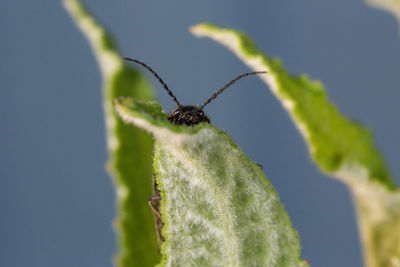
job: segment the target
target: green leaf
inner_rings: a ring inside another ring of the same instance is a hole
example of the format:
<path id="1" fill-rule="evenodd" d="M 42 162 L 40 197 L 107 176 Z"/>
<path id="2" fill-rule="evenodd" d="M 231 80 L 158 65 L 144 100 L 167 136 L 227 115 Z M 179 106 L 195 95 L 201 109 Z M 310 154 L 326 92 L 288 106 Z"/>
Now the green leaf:
<path id="1" fill-rule="evenodd" d="M 192 27 L 192 33 L 198 36 L 207 36 L 221 43 L 229 48 L 250 67 L 258 71 L 267 71 L 268 75 L 259 76 L 270 86 L 272 91 L 282 103 L 293 119 L 308 145 L 312 156 L 321 169 L 328 173 L 335 173 L 345 166 L 362 166 L 366 168 L 368 179 L 378 181 L 388 188 L 393 188 L 393 182 L 388 172 L 387 168 L 378 151 L 373 144 L 370 131 L 359 124 L 351 121 L 342 116 L 328 99 L 322 85 L 319 81 L 312 81 L 305 74 L 298 77 L 291 77 L 284 69 L 279 60 L 271 60 L 255 47 L 251 40 L 242 33 L 227 29 L 221 29 L 211 25 L 204 24 Z"/>
<path id="2" fill-rule="evenodd" d="M 132 267 L 136 266 L 141 267 L 153 266 L 160 261 L 160 257 L 157 253 L 158 248 L 153 215 L 147 203 L 148 198 L 152 193 L 152 151 L 153 141 L 151 136 L 142 130 L 131 125 L 126 125 L 118 118 L 113 110 L 112 103 L 113 99 L 120 96 L 130 96 L 137 99 L 148 100 L 153 98 L 153 91 L 148 83 L 138 71 L 125 65 L 111 37 L 104 29 L 90 14 L 78 0 L 64 0 L 64 5 L 89 42 L 102 71 L 103 77 L 103 101 L 105 116 L 109 157 L 108 169 L 113 178 L 117 194 L 117 218 L 115 224 L 119 236 L 120 250 L 116 263 L 121 266 Z"/>
<path id="3" fill-rule="evenodd" d="M 244 34 L 230 29 L 224 29 L 208 24 L 201 24 L 191 28 L 192 33 L 198 36 L 209 37 L 225 46 L 234 52 L 243 62 L 256 71 L 267 71 L 268 75 L 261 76 L 291 116 L 295 124 L 304 138 L 315 162 L 325 172 L 341 180 L 348 185 L 353 194 L 356 203 L 366 262 L 370 267 L 381 266 L 400 266 L 399 256 L 400 252 L 400 191 L 394 188 L 394 183 L 388 171 L 387 167 L 378 150 L 374 145 L 370 131 L 359 124 L 343 117 L 328 99 L 321 83 L 317 81 L 312 81 L 305 75 L 294 77 L 288 74 L 278 60 L 271 60 L 266 55 L 256 48 L 252 41 Z"/>
<path id="4" fill-rule="evenodd" d="M 309 266 L 299 258 L 300 247 L 297 233 L 292 227 L 289 219 L 277 195 L 259 167 L 248 159 L 228 135 L 206 122 L 192 127 L 172 125 L 157 102 L 140 101 L 127 98 L 120 98 L 115 101 L 117 111 L 124 120 L 150 132 L 155 136 L 156 140 L 154 165 L 158 184 L 162 198 L 161 212 L 164 223 L 163 234 L 165 241 L 162 246 L 163 261 L 160 266 L 231 266 Z"/>

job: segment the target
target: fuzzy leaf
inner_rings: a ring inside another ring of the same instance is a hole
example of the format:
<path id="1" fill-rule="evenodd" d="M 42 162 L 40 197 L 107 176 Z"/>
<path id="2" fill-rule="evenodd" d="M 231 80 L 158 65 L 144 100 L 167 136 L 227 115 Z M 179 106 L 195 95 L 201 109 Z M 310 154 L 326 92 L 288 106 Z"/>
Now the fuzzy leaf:
<path id="1" fill-rule="evenodd" d="M 243 62 L 256 71 L 268 71 L 268 74 L 261 77 L 269 86 L 271 90 L 281 102 L 284 108 L 288 111 L 297 127 L 308 145 L 311 155 L 318 166 L 327 173 L 346 182 L 354 196 L 357 207 L 366 263 L 371 267 L 394 266 L 400 266 L 400 191 L 394 188 L 394 183 L 383 160 L 373 142 L 370 131 L 364 127 L 344 117 L 338 111 L 328 99 L 321 83 L 317 81 L 313 81 L 304 75 L 294 77 L 288 74 L 278 60 L 271 60 L 266 55 L 256 48 L 252 41 L 244 34 L 230 29 L 224 29 L 208 24 L 201 24 L 191 28 L 192 34 L 209 37 L 225 46 L 234 52 Z"/>
<path id="2" fill-rule="evenodd" d="M 108 169 L 113 178 L 117 194 L 117 217 L 115 224 L 119 236 L 120 250 L 116 264 L 125 267 L 148 267 L 153 266 L 160 261 L 160 257 L 157 253 L 158 245 L 155 231 L 153 214 L 147 203 L 147 199 L 152 193 L 152 151 L 153 141 L 150 135 L 144 131 L 131 125 L 126 125 L 118 118 L 113 110 L 112 103 L 113 99 L 120 96 L 129 96 L 139 99 L 148 100 L 153 98 L 153 91 L 147 82 L 139 72 L 129 67 L 123 62 L 111 37 L 103 28 L 90 14 L 78 0 L 64 0 L 64 5 L 89 42 L 102 71 L 103 77 L 103 101 L 107 133 L 107 139 L 109 155 Z"/>
<path id="3" fill-rule="evenodd" d="M 152 133 L 156 139 L 154 164 L 162 200 L 161 211 L 164 223 L 163 234 L 166 240 L 162 246 L 163 261 L 160 266 L 231 266 L 307 266 L 308 264 L 299 259 L 300 246 L 296 231 L 292 227 L 290 221 L 277 195 L 259 167 L 248 159 L 228 135 L 207 123 L 200 124 L 193 127 L 172 125 L 167 119 L 158 103 L 140 101 L 124 98 L 116 100 L 116 110 L 125 121 L 136 125 Z"/>

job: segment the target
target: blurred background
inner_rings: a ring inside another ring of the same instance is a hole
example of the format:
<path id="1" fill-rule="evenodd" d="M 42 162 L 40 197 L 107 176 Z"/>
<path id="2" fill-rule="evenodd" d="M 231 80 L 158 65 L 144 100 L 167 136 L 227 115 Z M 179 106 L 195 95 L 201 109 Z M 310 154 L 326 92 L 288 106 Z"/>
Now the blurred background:
<path id="1" fill-rule="evenodd" d="M 111 226 L 115 211 L 115 197 L 111 181 L 104 168 L 107 159 L 101 98 L 101 76 L 88 44 L 63 8 L 60 1 L 0 1 L 0 8 L 0 126 L 0 266 L 8 267 L 87 266 L 111 266 L 116 247 L 115 236 Z M 140 59 L 156 69 L 183 104 L 199 104 L 236 75 L 249 71 L 231 52 L 208 39 L 197 39 L 188 33 L 188 27 L 202 21 L 246 31 L 260 47 L 271 56 L 281 58 L 285 67 L 293 74 L 306 73 L 324 83 L 331 98 L 343 113 L 362 122 L 374 130 L 377 143 L 384 153 L 394 176 L 400 177 L 398 107 L 400 76 L 400 46 L 397 23 L 391 15 L 369 7 L 361 0 L 248 1 L 228 0 L 178 1 L 84 0 L 90 10 L 114 35 L 123 55 Z M 363 266 L 352 200 L 343 184 L 322 174 L 311 161 L 304 143 L 287 114 L 266 86 L 256 76 L 240 81 L 205 108 L 213 124 L 230 134 L 249 157 L 264 166 L 264 171 L 279 194 L 301 239 L 303 258 L 309 260 L 312 266 L 352 267 Z M 159 100 L 167 113 L 176 106 L 154 78 L 146 73 L 156 88 Z"/>

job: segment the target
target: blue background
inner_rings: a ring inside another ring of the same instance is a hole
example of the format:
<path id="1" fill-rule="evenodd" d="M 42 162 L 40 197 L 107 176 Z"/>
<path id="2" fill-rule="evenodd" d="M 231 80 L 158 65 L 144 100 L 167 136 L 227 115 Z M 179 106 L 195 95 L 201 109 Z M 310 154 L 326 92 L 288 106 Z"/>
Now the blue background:
<path id="1" fill-rule="evenodd" d="M 103 168 L 107 158 L 101 102 L 101 76 L 89 46 L 58 1 L 0 1 L 0 126 L 0 266 L 29 266 L 34 267 L 59 266 L 110 266 L 116 249 L 115 237 L 111 226 L 115 211 L 115 198 L 111 181 Z M 188 33 L 188 27 L 200 22 L 209 22 L 246 31 L 261 48 L 271 56 L 280 58 L 292 74 L 306 73 L 324 83 L 331 98 L 342 112 L 374 129 L 376 141 L 384 153 L 395 177 L 400 175 L 398 106 L 400 77 L 400 45 L 396 20 L 388 14 L 368 7 L 360 0 L 247 1 L 227 0 L 180 1 L 86 0 L 85 2 L 99 19 L 116 37 L 123 55 L 143 60 L 155 69 L 184 104 L 199 104 L 236 75 L 249 71 L 237 58 L 226 49 L 207 39 L 197 39 Z M 303 257 L 311 262 L 312 266 L 352 267 L 363 266 L 352 200 L 343 184 L 322 174 L 311 161 L 304 143 L 287 114 L 265 85 L 256 77 L 243 79 L 206 107 L 206 111 L 214 124 L 229 133 L 251 159 L 263 165 L 265 172 L 279 194 L 301 239 Z M 157 90 L 158 98 L 167 112 L 176 106 L 154 78 L 148 75 Z"/>

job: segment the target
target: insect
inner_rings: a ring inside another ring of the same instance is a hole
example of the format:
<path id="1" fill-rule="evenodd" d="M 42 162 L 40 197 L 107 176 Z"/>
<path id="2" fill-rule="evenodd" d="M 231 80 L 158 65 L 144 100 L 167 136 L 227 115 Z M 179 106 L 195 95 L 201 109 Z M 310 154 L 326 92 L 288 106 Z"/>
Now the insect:
<path id="1" fill-rule="evenodd" d="M 184 125 L 184 124 L 189 126 L 204 122 L 206 123 L 210 123 L 210 120 L 207 115 L 203 112 L 203 108 L 212 101 L 220 94 L 223 92 L 236 81 L 244 77 L 251 75 L 266 73 L 265 71 L 250 72 L 239 75 L 235 78 L 225 85 L 210 97 L 202 104 L 199 106 L 182 105 L 175 96 L 165 83 L 154 70 L 144 63 L 138 60 L 130 58 L 124 57 L 124 59 L 139 64 L 144 67 L 152 73 L 158 80 L 162 84 L 164 88 L 178 106 L 177 108 L 170 112 L 168 116 L 168 120 L 172 123 L 178 125 Z M 162 234 L 162 229 L 164 225 L 160 211 L 161 201 L 161 196 L 156 179 L 156 175 L 153 173 L 154 194 L 149 199 L 149 204 L 153 211 L 155 215 L 157 233 L 159 241 L 162 244 L 165 240 Z"/>

